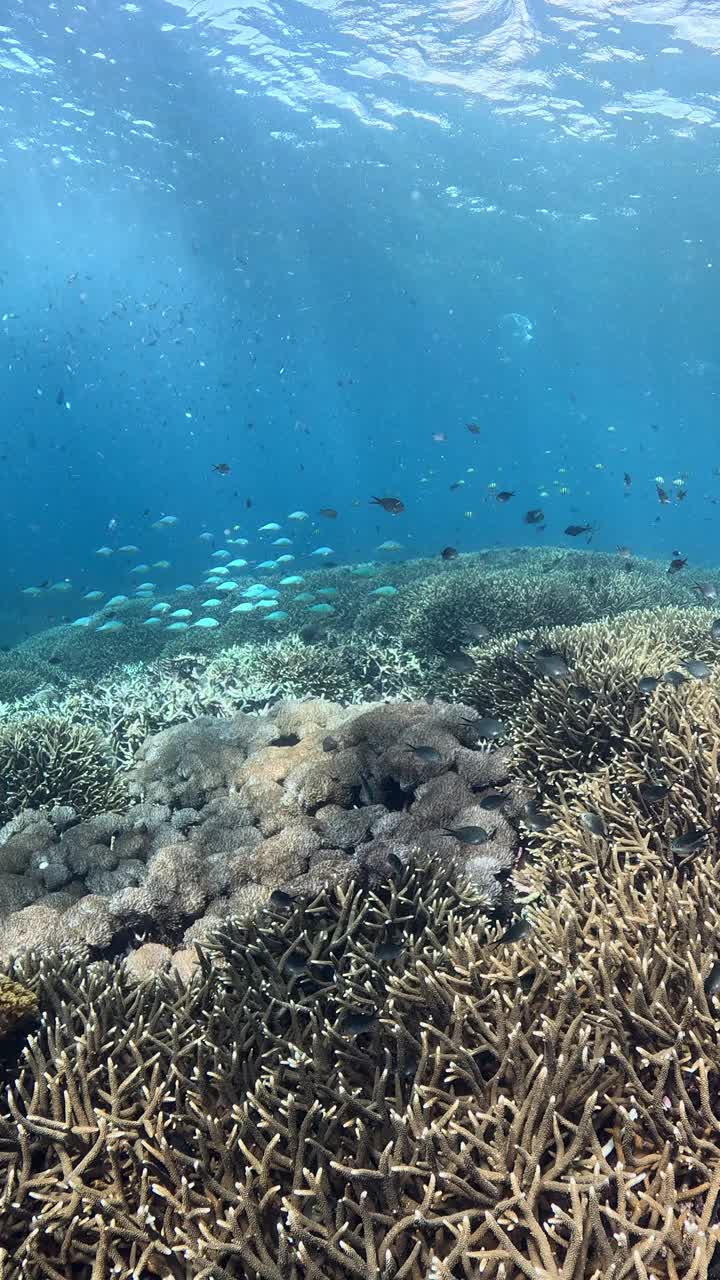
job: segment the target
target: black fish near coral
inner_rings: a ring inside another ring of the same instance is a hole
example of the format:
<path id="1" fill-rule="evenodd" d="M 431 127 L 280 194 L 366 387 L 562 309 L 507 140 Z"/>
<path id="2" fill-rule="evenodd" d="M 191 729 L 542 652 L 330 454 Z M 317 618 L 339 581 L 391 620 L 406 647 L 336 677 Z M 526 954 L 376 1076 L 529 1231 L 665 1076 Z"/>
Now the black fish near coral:
<path id="1" fill-rule="evenodd" d="M 397 515 L 403 512 L 405 509 L 404 503 L 397 497 L 378 497 L 374 496 L 371 500 L 371 505 L 375 504 L 381 507 L 385 511 L 391 514 Z"/>
<path id="2" fill-rule="evenodd" d="M 471 845 L 479 845 L 484 844 L 492 839 L 492 833 L 488 832 L 485 828 L 475 825 L 468 825 L 455 828 L 443 828 L 446 834 L 452 836 L 462 844 Z"/>
<path id="3" fill-rule="evenodd" d="M 479 623 L 466 626 L 465 630 L 465 634 L 468 640 L 472 640 L 478 643 L 482 643 L 490 637 L 490 629 L 483 624 Z"/>
<path id="4" fill-rule="evenodd" d="M 455 547 L 447 546 L 441 551 L 441 559 L 444 561 L 450 561 L 456 559 L 459 553 Z"/>
<path id="5" fill-rule="evenodd" d="M 479 738 L 492 739 L 503 737 L 507 735 L 507 727 L 503 721 L 493 717 L 482 717 L 477 720 L 466 718 L 461 723 L 478 734 Z"/>
<path id="6" fill-rule="evenodd" d="M 580 814 L 580 822 L 584 829 L 594 836 L 599 837 L 606 837 L 606 831 L 605 825 L 599 814 L 586 811 Z"/>
<path id="7" fill-rule="evenodd" d="M 672 853 L 681 856 L 687 856 L 696 853 L 708 842 L 708 832 L 696 827 L 691 827 L 671 840 L 670 847 Z"/>
<path id="8" fill-rule="evenodd" d="M 588 685 L 578 684 L 572 683 L 567 688 L 567 697 L 574 704 L 578 705 L 590 700 L 594 696 L 592 691 Z"/>
<path id="9" fill-rule="evenodd" d="M 442 763 L 443 758 L 439 751 L 432 746 L 423 744 L 417 745 L 406 742 L 406 750 L 410 752 L 425 763 L 435 764 Z"/>
<path id="10" fill-rule="evenodd" d="M 477 665 L 472 657 L 468 654 L 462 651 L 446 654 L 445 659 L 446 664 L 451 670 L 457 674 L 469 674 L 475 670 Z"/>
<path id="11" fill-rule="evenodd" d="M 682 661 L 682 665 L 692 678 L 699 680 L 706 680 L 711 676 L 712 672 L 710 666 L 702 660 L 696 659 L 687 659 Z"/>
<path id="12" fill-rule="evenodd" d="M 357 1035 L 369 1031 L 376 1024 L 378 1015 L 376 1011 L 369 1012 L 353 1011 L 348 1011 L 343 1016 L 341 1020 L 341 1026 L 342 1030 L 350 1034 Z"/>
<path id="13" fill-rule="evenodd" d="M 647 803 L 652 804 L 659 803 L 670 795 L 671 790 L 669 786 L 659 782 L 649 781 L 640 784 L 639 788 L 639 792 L 641 796 Z"/>
<path id="14" fill-rule="evenodd" d="M 501 809 L 508 800 L 508 796 L 502 792 L 491 792 L 479 797 L 478 802 L 479 807 L 486 811 L 491 812 Z"/>
<path id="15" fill-rule="evenodd" d="M 528 510 L 523 517 L 524 524 L 532 525 L 540 525 L 545 519 L 544 510 L 535 508 Z"/>
<path id="16" fill-rule="evenodd" d="M 715 961 L 704 981 L 703 987 L 706 997 L 711 998 L 720 992 L 720 961 Z"/>
<path id="17" fill-rule="evenodd" d="M 296 899 L 285 891 L 280 889 L 274 889 L 271 894 L 269 900 L 271 906 L 277 909 L 287 910 L 293 908 L 296 903 Z"/>
<path id="18" fill-rule="evenodd" d="M 531 929 L 530 923 L 523 917 L 518 917 L 498 940 L 494 945 L 499 946 L 514 943 L 520 941 L 530 933 Z"/>
<path id="19" fill-rule="evenodd" d="M 544 676 L 554 679 L 561 679 L 569 676 L 569 669 L 566 661 L 562 654 L 556 653 L 549 650 L 540 650 L 535 656 L 535 660 L 539 670 Z"/>
<path id="20" fill-rule="evenodd" d="M 660 681 L 660 677 L 650 676 L 644 676 L 639 679 L 638 684 L 639 691 L 644 694 L 649 694 L 654 692 L 659 687 Z"/>
<path id="21" fill-rule="evenodd" d="M 673 575 L 681 571 L 687 565 L 687 558 L 677 556 L 672 559 L 667 571 L 669 575 Z"/>
<path id="22" fill-rule="evenodd" d="M 551 829 L 555 824 L 555 819 L 547 813 L 542 812 L 534 802 L 528 802 L 523 809 L 523 821 L 531 830 L 540 833 L 544 833 Z"/>

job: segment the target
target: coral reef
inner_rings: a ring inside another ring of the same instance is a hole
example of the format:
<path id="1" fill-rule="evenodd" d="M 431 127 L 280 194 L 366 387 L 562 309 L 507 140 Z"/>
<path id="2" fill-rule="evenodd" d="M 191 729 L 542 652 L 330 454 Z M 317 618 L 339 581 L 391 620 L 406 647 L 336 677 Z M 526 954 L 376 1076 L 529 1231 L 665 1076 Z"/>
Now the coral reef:
<path id="1" fill-rule="evenodd" d="M 495 555 L 481 553 L 458 558 L 445 567 L 446 573 L 416 583 L 412 592 L 405 593 L 395 609 L 395 625 L 407 644 L 422 658 L 446 654 L 466 647 L 469 626 L 485 625 L 494 638 L 521 630 L 562 625 L 571 626 L 652 606 L 680 605 L 694 600 L 690 587 L 667 576 L 666 567 L 649 561 L 633 561 L 633 570 L 627 573 L 618 557 L 571 551 L 517 549 L 513 554 L 507 553 L 500 567 Z"/>
<path id="2" fill-rule="evenodd" d="M 0 972 L 0 1041 L 6 1038 L 17 1030 L 37 1013 L 37 1003 L 36 996 L 30 989 Z"/>
<path id="3" fill-rule="evenodd" d="M 68 681 L 53 663 L 25 655 L 16 650 L 10 653 L 0 654 L 0 702 L 13 702 L 44 690 L 63 686 Z"/>
<path id="4" fill-rule="evenodd" d="M 656 604 L 687 591 L 656 569 L 578 553 L 540 553 L 538 595 L 521 552 L 433 566 L 432 577 L 395 565 L 399 591 L 377 613 L 398 623 L 369 637 L 341 626 L 319 645 L 294 634 L 125 667 L 91 683 L 34 692 L 0 714 L 2 804 L 12 817 L 0 835 L 0 1280 L 162 1276 L 169 1280 L 525 1280 L 708 1280 L 720 1268 L 720 908 L 718 901 L 720 770 L 720 644 L 706 608 Z M 111 765 L 107 790 L 76 781 L 89 762 L 77 732 Z M 592 602 L 609 616 L 575 625 L 541 626 L 546 608 L 574 622 Z M 472 671 L 452 672 L 443 656 L 461 646 L 474 657 Z M 492 611 L 494 637 L 466 644 L 467 622 L 486 622 Z M 502 635 L 532 606 L 534 630 Z M 122 762 L 123 804 L 114 808 L 115 758 Z M 53 732 L 70 746 L 52 752 Z M 21 1017 L 40 1017 L 30 1035 Z"/>
<path id="5" fill-rule="evenodd" d="M 232 646 L 260 649 L 280 638 L 301 635 L 310 627 L 345 641 L 353 637 L 362 644 L 379 632 L 396 637 L 405 651 L 424 663 L 462 645 L 469 625 L 486 625 L 494 637 L 531 626 L 572 625 L 641 608 L 697 602 L 692 584 L 680 575 L 668 577 L 665 564 L 639 559 L 625 560 L 598 552 L 548 548 L 509 548 L 463 554 L 449 564 L 437 559 L 415 559 L 366 565 L 371 577 L 356 573 L 357 565 L 304 570 L 301 587 L 283 589 L 281 605 L 286 618 L 269 624 L 264 610 L 233 614 L 233 596 L 228 597 L 216 615 L 221 624 L 215 631 L 191 628 L 177 636 L 158 626 L 144 626 L 149 602 L 133 598 L 97 613 L 97 624 L 117 618 L 123 630 L 101 633 L 93 627 L 60 626 L 36 634 L 6 655 L 5 666 L 36 664 L 38 679 L 29 688 L 26 679 L 11 674 L 5 694 L 0 666 L 0 698 L 22 697 L 42 683 L 53 686 L 68 678 L 98 682 L 120 663 L 147 663 L 188 653 L 207 659 Z M 183 597 L 183 603 L 197 615 L 209 590 L 201 584 Z M 330 592 L 332 614 L 320 619 L 310 610 L 328 597 L 317 594 Z M 253 577 L 237 576 L 238 592 L 251 585 Z M 280 581 L 280 574 L 270 571 L 263 575 L 270 586 Z M 397 594 L 374 596 L 377 587 L 392 587 Z"/>
<path id="6" fill-rule="evenodd" d="M 436 661 L 421 662 L 400 638 L 378 632 L 369 637 L 326 638 L 322 643 L 306 643 L 295 633 L 263 644 L 233 645 L 215 654 L 181 653 L 152 662 L 127 664 L 92 682 L 73 680 L 65 690 L 50 690 L 19 700 L 0 714 L 0 721 L 16 723 L 43 711 L 76 723 L 94 725 L 109 741 L 119 765 L 126 769 L 132 766 L 136 753 L 149 736 L 161 730 L 205 715 L 229 717 L 239 712 L 263 711 L 282 698 L 324 698 L 350 705 L 378 699 L 418 699 L 426 696 L 443 683 L 443 667 Z"/>
<path id="7" fill-rule="evenodd" d="M 544 790 L 592 771 L 624 746 L 635 720 L 641 715 L 649 697 L 640 690 L 641 677 L 658 677 L 679 669 L 684 681 L 683 663 L 692 658 L 711 663 L 720 658 L 720 643 L 712 638 L 709 613 L 704 608 L 668 608 L 637 611 L 624 617 L 621 626 L 606 619 L 573 627 L 556 627 L 524 632 L 470 650 L 477 662 L 474 671 L 447 682 L 445 692 L 460 694 L 483 714 L 499 715 L 510 719 L 516 746 L 515 761 L 522 774 Z M 537 655 L 547 652 L 563 656 L 569 675 L 560 679 L 545 676 Z"/>
<path id="8" fill-rule="evenodd" d="M 70 805 L 81 815 L 96 813 L 110 806 L 120 795 L 116 766 L 108 744 L 96 728 L 73 723 L 61 717 L 37 715 L 0 725 L 0 820 L 6 820 L 23 810 L 58 805 Z"/>
<path id="9" fill-rule="evenodd" d="M 51 668 L 71 677 L 96 680 L 120 662 L 149 661 L 160 655 L 167 644 L 167 636 L 143 625 L 147 614 L 147 601 L 129 600 L 110 610 L 100 610 L 97 615 L 98 625 L 115 617 L 124 624 L 121 631 L 100 633 L 93 626 L 76 628 L 70 625 L 61 625 L 37 632 L 11 651 L 10 657 L 17 655 L 23 660 L 38 661 L 46 665 L 51 659 Z"/>
<path id="10" fill-rule="evenodd" d="M 519 813 L 519 800 L 509 787 L 502 810 L 488 814 L 481 807 L 483 793 L 507 779 L 508 753 L 506 746 L 477 747 L 470 707 L 403 703 L 346 708 L 325 701 L 280 701 L 266 717 L 241 713 L 229 719 L 200 718 L 162 731 L 145 743 L 133 768 L 123 776 L 131 806 L 124 812 L 103 812 L 79 822 L 73 810 L 25 811 L 0 830 L 0 955 L 44 945 L 123 949 L 135 935 L 175 947 L 203 936 L 225 915 L 251 916 L 277 887 L 295 894 L 366 868 L 370 875 L 384 871 L 391 855 L 402 860 L 419 851 L 459 861 L 492 903 L 503 898 L 502 882 L 516 858 L 517 836 L 510 819 Z M 466 827 L 478 829 L 468 844 L 452 832 Z"/>
<path id="11" fill-rule="evenodd" d="M 720 923 L 713 864 L 705 858 L 688 882 L 650 867 L 642 885 L 632 871 L 577 884 L 569 875 L 552 907 L 536 910 L 529 935 L 510 942 L 485 918 L 482 900 L 442 864 L 398 867 L 390 880 L 338 885 L 300 902 L 279 900 L 252 929 L 230 922 L 210 941 L 187 988 L 167 973 L 138 982 L 125 966 L 27 955 L 8 974 L 34 990 L 45 1016 L 0 1096 L 0 1257 L 3 1279 L 151 1275 L 197 1280 L 385 1280 L 389 1277 L 514 1280 L 540 1275 L 548 1280 L 707 1280 L 718 1254 L 720 1177 L 718 952 Z"/>

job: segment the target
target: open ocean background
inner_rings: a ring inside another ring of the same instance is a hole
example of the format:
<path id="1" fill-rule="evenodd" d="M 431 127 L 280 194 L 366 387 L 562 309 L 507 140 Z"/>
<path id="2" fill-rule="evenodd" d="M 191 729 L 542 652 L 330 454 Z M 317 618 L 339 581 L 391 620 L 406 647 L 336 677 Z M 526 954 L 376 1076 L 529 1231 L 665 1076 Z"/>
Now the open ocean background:
<path id="1" fill-rule="evenodd" d="M 422 5 L 342 3 L 71 3 L 9 2 L 0 24 L 0 344 L 2 379 L 0 430 L 0 644 L 84 613 L 79 598 L 86 590 L 128 591 L 127 563 L 94 554 L 104 544 L 136 543 L 142 560 L 170 559 L 173 581 L 197 582 L 208 556 L 199 534 L 237 525 L 251 539 L 264 521 L 279 521 L 303 550 L 329 542 L 339 562 L 369 559 L 381 538 L 399 538 L 407 556 L 525 544 L 576 545 L 562 533 L 568 523 L 598 522 L 592 547 L 659 557 L 687 556 L 693 572 L 720 563 L 717 536 L 720 497 L 718 275 L 720 11 L 713 3 L 467 2 Z M 407 509 L 397 520 L 367 505 L 372 494 L 400 495 Z M 23 587 L 70 578 L 74 592 L 24 597 Z M 283 522 L 298 507 L 314 517 L 296 536 Z M 659 506 L 656 476 L 670 493 L 686 486 L 686 500 Z M 545 510 L 544 533 L 522 524 L 525 510 Z M 179 518 L 170 531 L 151 528 L 167 512 Z M 497 504 L 492 487 L 516 491 L 511 502 Z M 316 518 L 322 506 L 338 509 L 337 521 Z"/>

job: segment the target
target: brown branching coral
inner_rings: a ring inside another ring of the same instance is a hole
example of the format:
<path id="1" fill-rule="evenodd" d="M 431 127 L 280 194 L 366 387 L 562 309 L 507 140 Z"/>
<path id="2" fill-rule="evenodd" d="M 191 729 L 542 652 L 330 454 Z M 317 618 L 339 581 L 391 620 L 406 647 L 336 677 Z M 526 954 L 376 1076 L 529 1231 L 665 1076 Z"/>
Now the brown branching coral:
<path id="1" fill-rule="evenodd" d="M 57 805 L 70 805 L 79 813 L 87 815 L 110 808 L 120 796 L 116 767 L 108 744 L 94 727 L 75 724 L 65 718 L 37 715 L 0 727 L 0 821 L 5 821 L 23 809 Z"/>
<path id="2" fill-rule="evenodd" d="M 575 627 L 557 627 L 523 633 L 470 650 L 476 661 L 476 669 L 467 675 L 448 678 L 447 691 L 475 705 L 482 714 L 499 715 L 510 719 L 516 746 L 516 761 L 522 775 L 541 788 L 552 788 L 596 770 L 621 751 L 637 720 L 643 716 L 648 700 L 638 687 L 642 676 L 660 676 L 680 667 L 685 659 L 696 658 L 711 663 L 720 657 L 720 645 L 711 638 L 709 616 L 704 608 L 639 610 L 618 621 L 602 620 Z M 570 673 L 560 680 L 545 676 L 536 655 L 543 651 L 562 655 Z"/>
<path id="3" fill-rule="evenodd" d="M 617 557 L 568 551 L 517 548 L 502 559 L 495 554 L 483 553 L 455 559 L 442 576 L 422 580 L 398 603 L 397 626 L 407 641 L 423 658 L 448 652 L 461 646 L 469 625 L 485 624 L 494 638 L 531 627 L 572 626 L 655 606 L 688 603 L 693 599 L 687 587 L 669 578 L 662 568 L 653 562 L 638 562 L 631 574 L 624 571 Z"/>
<path id="4" fill-rule="evenodd" d="M 0 1108 L 0 1270 L 4 1280 L 107 1275 L 236 1280 L 428 1280 L 522 1280 L 706 1280 L 720 1233 L 720 1009 L 706 982 L 720 945 L 720 918 L 710 865 L 700 864 L 691 883 L 671 874 L 639 888 L 624 872 L 605 885 L 567 882 L 557 910 L 538 910 L 531 935 L 512 948 L 497 945 L 498 931 L 482 924 L 478 898 L 438 868 L 407 868 L 374 892 L 358 882 L 294 905 L 281 901 L 257 930 L 229 924 L 202 960 L 201 971 L 186 991 L 167 977 L 139 987 L 112 965 L 49 969 L 33 979 L 28 958 L 21 975 L 35 983 L 44 1009 L 58 1011 L 28 1043 L 17 1079 Z"/>
<path id="5" fill-rule="evenodd" d="M 681 867 L 704 851 L 717 863 L 720 858 L 717 817 L 720 800 L 720 683 L 717 672 L 711 680 L 689 681 L 677 688 L 665 683 L 646 696 L 631 695 L 632 716 L 627 715 L 625 732 L 614 739 L 606 761 L 582 775 L 568 768 L 559 772 L 557 786 L 543 799 L 544 812 L 554 820 L 548 830 L 532 835 L 532 861 L 523 871 L 523 878 L 535 888 L 571 871 L 592 875 L 600 868 L 671 869 Z M 541 748 L 561 762 L 566 736 Z M 537 720 L 533 732 L 539 734 Z"/>

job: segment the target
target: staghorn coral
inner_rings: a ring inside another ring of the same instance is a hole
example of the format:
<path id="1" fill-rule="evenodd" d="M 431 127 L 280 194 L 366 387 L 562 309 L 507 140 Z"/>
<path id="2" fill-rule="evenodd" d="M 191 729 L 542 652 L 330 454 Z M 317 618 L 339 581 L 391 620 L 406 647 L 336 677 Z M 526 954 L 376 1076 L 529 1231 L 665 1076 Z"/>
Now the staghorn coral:
<path id="1" fill-rule="evenodd" d="M 0 702 L 14 702 L 44 689 L 63 685 L 67 682 L 54 665 L 45 661 L 24 656 L 17 651 L 0 655 Z"/>
<path id="2" fill-rule="evenodd" d="M 107 743 L 94 727 L 74 724 L 60 717 L 34 716 L 0 727 L 0 818 L 5 820 L 24 809 L 66 804 L 87 815 L 109 807 L 120 794 L 115 763 Z"/>
<path id="3" fill-rule="evenodd" d="M 422 658 L 446 654 L 462 647 L 468 624 L 484 624 L 494 637 L 532 627 L 571 626 L 652 606 L 691 603 L 693 598 L 690 588 L 667 577 L 666 569 L 652 562 L 636 562 L 632 573 L 625 572 L 617 557 L 572 551 L 518 549 L 498 564 L 498 558 L 482 553 L 453 560 L 441 578 L 434 576 L 420 582 L 397 606 L 395 624 L 407 644 Z"/>
<path id="4" fill-rule="evenodd" d="M 98 625 L 115 616 L 123 623 L 123 630 L 116 632 L 100 633 L 93 627 L 76 628 L 68 625 L 56 626 L 36 633 L 16 647 L 9 656 L 17 655 L 21 660 L 39 661 L 46 664 L 52 658 L 52 669 L 61 672 L 65 677 L 90 678 L 98 679 L 119 663 L 130 661 L 139 662 L 152 660 L 160 655 L 167 643 L 167 636 L 143 625 L 147 614 L 147 600 L 132 599 L 113 607 L 111 612 L 97 611 L 96 618 Z"/>
<path id="5" fill-rule="evenodd" d="M 621 623 L 604 620 L 575 627 L 556 627 L 518 634 L 473 650 L 477 665 L 472 673 L 445 682 L 443 689 L 475 705 L 481 713 L 509 717 L 516 746 L 515 760 L 522 774 L 541 788 L 550 788 L 596 769 L 621 750 L 637 718 L 641 717 L 648 698 L 640 693 L 638 682 L 644 675 L 659 676 L 693 657 L 712 662 L 720 657 L 720 646 L 711 638 L 708 612 L 701 608 L 639 610 L 624 617 Z M 544 678 L 533 655 L 544 649 L 564 655 L 570 674 L 566 679 Z M 568 696 L 571 684 L 587 690 L 581 697 Z M 528 653 L 518 652 L 518 641 L 529 641 Z"/>
<path id="6" fill-rule="evenodd" d="M 441 679 L 442 667 L 436 662 L 421 663 L 400 638 L 379 632 L 372 637 L 339 639 L 330 646 L 304 643 L 296 633 L 262 644 L 233 645 L 215 654 L 179 654 L 143 664 L 127 664 L 93 682 L 72 681 L 66 691 L 51 691 L 16 702 L 4 717 L 11 724 L 44 712 L 82 724 L 93 725 L 108 738 L 121 768 L 130 769 L 138 751 L 147 738 L 165 728 L 185 723 L 201 716 L 231 717 L 238 712 L 263 712 L 283 697 L 323 698 L 351 705 L 382 698 L 410 700 L 427 696 Z"/>
<path id="7" fill-rule="evenodd" d="M 711 681 L 689 682 L 677 689 L 665 684 L 643 700 L 627 733 L 607 763 L 586 777 L 565 777 L 554 793 L 545 798 L 544 811 L 555 819 L 551 829 L 532 836 L 533 861 L 523 875 L 536 888 L 573 867 L 590 875 L 603 866 L 609 875 L 612 867 L 671 868 L 684 859 L 673 853 L 672 840 L 695 830 L 712 858 L 720 857 L 716 817 L 720 800 L 720 670 Z M 600 837 L 587 830 L 584 814 L 598 815 L 604 830 Z M 659 785 L 663 790 L 655 798 L 646 788 Z"/>
<path id="8" fill-rule="evenodd" d="M 706 990 L 706 978 L 720 947 L 720 913 L 709 861 L 687 885 L 676 876 L 651 876 L 646 894 L 622 871 L 600 899 L 597 884 L 566 882 L 556 909 L 536 911 L 532 935 L 514 947 L 497 947 L 497 931 L 482 924 L 482 904 L 445 866 L 406 867 L 392 882 L 338 886 L 289 908 L 280 905 L 251 930 L 231 923 L 217 935 L 186 990 L 169 975 L 138 988 L 122 968 L 25 957 L 12 974 L 35 990 L 44 1011 L 63 1006 L 63 1019 L 44 1018 L 0 1101 L 0 1260 L 4 1280 L 108 1274 L 202 1280 L 389 1280 L 467 1280 L 479 1274 L 492 1280 L 707 1280 L 720 1236 L 719 1004 Z M 360 1026 L 347 1021 L 363 1010 L 376 1016 Z M 400 944 L 390 959 L 381 957 L 390 937 Z"/>

